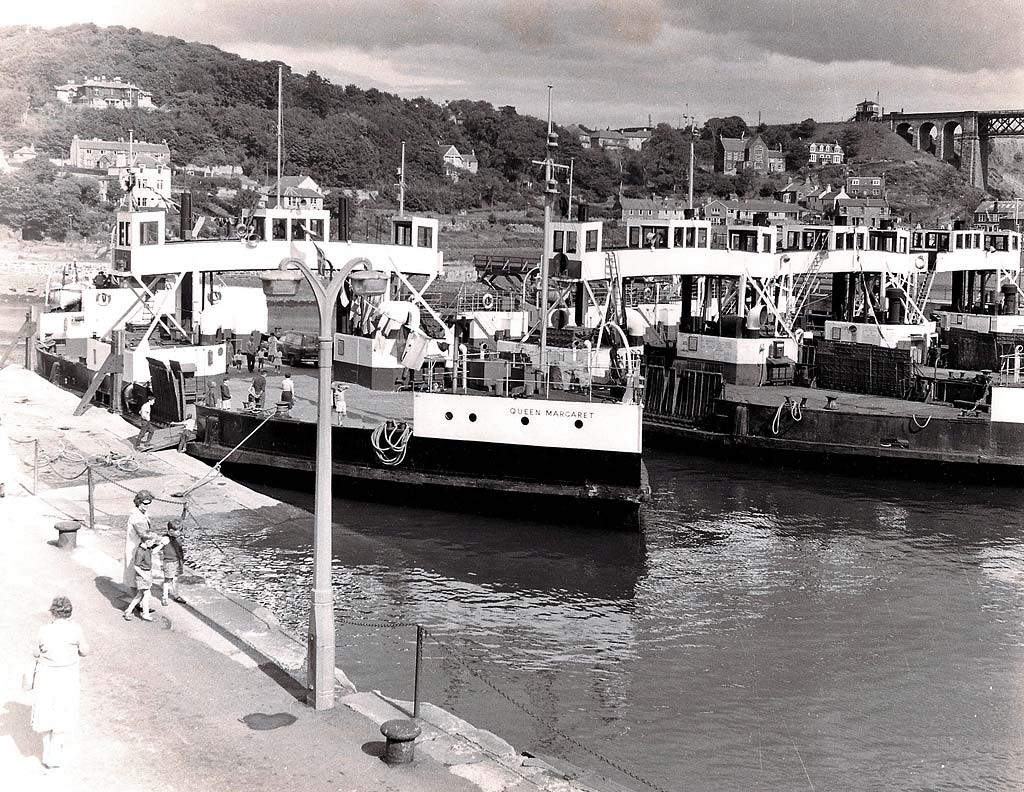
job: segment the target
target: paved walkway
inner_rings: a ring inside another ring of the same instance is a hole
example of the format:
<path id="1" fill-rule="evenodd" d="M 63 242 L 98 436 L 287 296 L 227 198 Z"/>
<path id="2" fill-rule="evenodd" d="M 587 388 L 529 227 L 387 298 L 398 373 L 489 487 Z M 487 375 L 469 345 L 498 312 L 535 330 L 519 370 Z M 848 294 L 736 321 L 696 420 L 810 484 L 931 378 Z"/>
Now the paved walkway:
<path id="1" fill-rule="evenodd" d="M 0 776 L 4 789 L 175 792 L 369 790 L 524 792 L 537 789 L 560 790 L 619 789 L 600 777 L 521 756 L 506 742 L 424 703 L 415 763 L 391 768 L 379 759 L 383 746 L 378 724 L 408 711 L 408 702 L 392 702 L 378 693 L 355 693 L 339 670 L 337 708 L 317 713 L 304 703 L 304 643 L 280 630 L 271 614 L 192 579 L 183 589 L 187 605 L 157 606 L 154 622 L 121 619 L 120 550 L 131 493 L 145 485 L 163 499 L 153 504 L 157 520 L 181 512 L 174 495 L 201 480 L 209 468 L 173 450 L 141 455 L 142 469 L 128 477 L 96 478 L 95 500 L 97 528 L 79 531 L 79 547 L 73 551 L 56 548 L 53 524 L 68 517 L 87 518 L 87 495 L 81 466 L 66 457 L 47 466 L 35 496 L 30 494 L 32 444 L 18 441 L 39 439 L 42 456 L 53 459 L 59 448 L 90 454 L 113 448 L 126 452 L 135 430 L 116 416 L 94 408 L 80 418 L 71 417 L 77 398 L 18 368 L 0 371 L 0 474 L 8 481 L 8 496 L 0 501 L 0 636 Z M 72 745 L 70 766 L 59 770 L 42 769 L 40 737 L 30 731 L 31 693 L 21 692 L 21 675 L 29 668 L 36 631 L 49 620 L 48 605 L 57 593 L 67 594 L 93 651 L 82 662 L 82 730 Z M 190 503 L 223 521 L 245 521 L 254 510 L 274 509 L 279 522 L 311 520 L 310 514 L 221 479 L 192 493 Z"/>

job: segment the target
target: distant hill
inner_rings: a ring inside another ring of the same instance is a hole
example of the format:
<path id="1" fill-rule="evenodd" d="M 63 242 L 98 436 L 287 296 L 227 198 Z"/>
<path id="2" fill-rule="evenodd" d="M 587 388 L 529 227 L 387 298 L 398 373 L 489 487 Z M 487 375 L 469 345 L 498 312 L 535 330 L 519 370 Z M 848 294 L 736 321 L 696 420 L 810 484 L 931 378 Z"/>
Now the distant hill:
<path id="1" fill-rule="evenodd" d="M 503 206 L 522 208 L 540 201 L 537 168 L 530 161 L 543 156 L 547 126 L 539 119 L 471 98 L 440 105 L 426 98 L 406 99 L 374 89 L 334 85 L 315 72 L 302 75 L 277 62 L 245 59 L 212 46 L 117 26 L 104 28 L 86 23 L 52 30 L 26 27 L 0 28 L 0 148 L 9 150 L 31 143 L 54 159 L 66 155 L 72 136 L 118 139 L 132 129 L 136 139 L 168 142 L 174 164 L 240 164 L 246 174 L 261 181 L 276 168 L 277 66 L 284 66 L 284 174 L 311 174 L 322 186 L 372 188 L 393 201 L 401 141 L 406 141 L 407 208 L 450 213 L 465 208 Z M 816 124 L 810 119 L 802 123 L 760 128 L 771 146 L 783 145 L 790 170 L 804 168 L 808 141 L 836 135 L 854 153 L 850 161 L 865 174 L 885 170 L 896 209 L 923 218 L 967 213 L 980 197 L 951 166 L 914 150 L 878 124 Z M 604 201 L 622 189 L 634 195 L 685 193 L 688 176 L 688 133 L 661 124 L 641 152 L 584 148 L 577 135 L 559 127 L 559 159 L 574 162 L 574 195 L 589 201 Z M 152 92 L 158 111 L 71 108 L 56 101 L 53 85 L 99 75 L 124 78 Z M 762 180 L 711 174 L 715 133 L 755 132 L 736 116 L 710 120 L 696 147 L 698 197 L 770 194 L 786 177 Z M 438 146 L 442 142 L 476 154 L 480 170 L 473 175 L 463 172 L 456 184 L 446 177 Z M 1011 174 L 1016 154 L 1008 151 L 1004 171 Z M 1012 176 L 998 177 L 1012 187 Z"/>

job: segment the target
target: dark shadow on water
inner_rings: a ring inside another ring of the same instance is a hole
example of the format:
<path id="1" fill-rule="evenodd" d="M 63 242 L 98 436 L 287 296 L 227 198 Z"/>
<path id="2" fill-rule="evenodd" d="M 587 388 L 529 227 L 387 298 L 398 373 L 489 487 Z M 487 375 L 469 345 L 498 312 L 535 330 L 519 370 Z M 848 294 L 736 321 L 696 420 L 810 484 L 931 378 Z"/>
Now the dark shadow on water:
<path id="1" fill-rule="evenodd" d="M 28 705 L 12 701 L 6 701 L 0 708 L 0 734 L 7 734 L 11 736 L 19 752 L 25 757 L 40 756 L 42 748 L 40 737 L 31 730 L 31 714 L 32 708 Z"/>
<path id="2" fill-rule="evenodd" d="M 386 747 L 386 742 L 382 741 L 371 741 L 361 745 L 361 750 L 366 754 L 370 756 L 383 759 Z"/>

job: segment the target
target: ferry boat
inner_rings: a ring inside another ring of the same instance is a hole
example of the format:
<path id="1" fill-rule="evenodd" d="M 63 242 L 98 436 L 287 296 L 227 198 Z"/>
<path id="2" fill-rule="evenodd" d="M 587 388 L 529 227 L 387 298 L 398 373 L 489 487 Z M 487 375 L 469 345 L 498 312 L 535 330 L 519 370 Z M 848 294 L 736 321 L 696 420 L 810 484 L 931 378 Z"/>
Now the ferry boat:
<path id="1" fill-rule="evenodd" d="M 187 450 L 203 460 L 285 476 L 314 470 L 316 424 L 290 416 L 222 408 L 205 403 L 205 396 L 225 375 L 231 356 L 226 342 L 233 336 L 266 332 L 267 304 L 264 289 L 225 285 L 225 273 L 261 273 L 267 281 L 300 262 L 327 278 L 336 275 L 346 280 L 336 307 L 332 378 L 379 391 L 408 390 L 408 410 L 374 426 L 334 425 L 333 474 L 340 494 L 424 499 L 455 508 L 508 507 L 612 527 L 636 529 L 650 489 L 642 459 L 642 380 L 638 357 L 625 360 L 614 378 L 605 372 L 580 383 L 562 375 L 557 360 L 456 343 L 455 329 L 424 297 L 425 288 L 444 273 L 436 220 L 405 215 L 393 218 L 388 245 L 325 238 L 330 228 L 330 210 L 267 203 L 253 214 L 234 238 L 169 240 L 164 211 L 131 208 L 118 212 L 112 271 L 103 286 L 81 284 L 79 303 L 53 307 L 39 316 L 41 374 L 92 399 L 98 392 L 113 401 L 132 384 L 144 385 L 158 397 L 152 414 L 156 422 L 181 421 L 194 413 L 198 435 Z"/>
<path id="2" fill-rule="evenodd" d="M 1024 463 L 1024 417 L 1018 373 L 1024 350 L 1024 318 L 1018 311 L 1021 236 L 1014 232 L 953 228 L 931 230 L 835 225 L 714 224 L 689 214 L 683 218 L 631 220 L 626 227 L 626 246 L 605 248 L 600 223 L 584 220 L 552 226 L 550 267 L 562 276 L 554 282 L 572 295 L 567 331 L 592 330 L 611 318 L 625 329 L 626 343 L 645 347 L 644 422 L 648 438 L 678 450 L 737 451 L 740 455 L 858 465 L 874 470 L 886 462 L 906 473 L 975 470 L 1014 476 Z M 936 279 L 952 278 L 952 302 L 936 311 L 927 306 Z"/>

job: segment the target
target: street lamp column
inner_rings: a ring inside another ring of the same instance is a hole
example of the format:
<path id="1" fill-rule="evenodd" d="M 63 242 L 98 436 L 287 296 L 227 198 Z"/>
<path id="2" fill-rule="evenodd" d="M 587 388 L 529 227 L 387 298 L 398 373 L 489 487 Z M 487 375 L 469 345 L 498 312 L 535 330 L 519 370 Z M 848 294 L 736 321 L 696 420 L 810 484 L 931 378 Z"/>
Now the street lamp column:
<path id="1" fill-rule="evenodd" d="M 292 296 L 296 293 L 300 273 L 310 285 L 316 300 L 319 314 L 319 358 L 313 554 L 313 587 L 307 644 L 307 702 L 319 710 L 332 708 L 334 704 L 335 664 L 335 641 L 332 582 L 332 510 L 331 488 L 332 474 L 331 391 L 335 307 L 346 279 L 354 268 L 361 265 L 372 268 L 368 259 L 358 257 L 351 260 L 328 281 L 297 258 L 283 259 L 278 270 L 261 273 L 264 291 L 269 294 Z"/>

